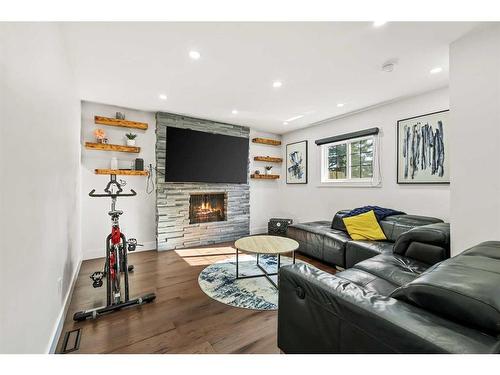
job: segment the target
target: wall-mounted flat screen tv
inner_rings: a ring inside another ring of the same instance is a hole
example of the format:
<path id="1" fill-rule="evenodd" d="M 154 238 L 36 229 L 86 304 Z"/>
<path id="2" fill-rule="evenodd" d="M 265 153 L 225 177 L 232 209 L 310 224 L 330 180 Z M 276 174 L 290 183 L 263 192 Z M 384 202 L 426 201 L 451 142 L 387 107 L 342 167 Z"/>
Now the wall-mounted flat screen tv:
<path id="1" fill-rule="evenodd" d="M 249 139 L 247 138 L 215 134 L 173 127 L 167 127 L 166 145 L 165 182 L 194 182 L 217 183 L 247 183 L 248 171 Z"/>

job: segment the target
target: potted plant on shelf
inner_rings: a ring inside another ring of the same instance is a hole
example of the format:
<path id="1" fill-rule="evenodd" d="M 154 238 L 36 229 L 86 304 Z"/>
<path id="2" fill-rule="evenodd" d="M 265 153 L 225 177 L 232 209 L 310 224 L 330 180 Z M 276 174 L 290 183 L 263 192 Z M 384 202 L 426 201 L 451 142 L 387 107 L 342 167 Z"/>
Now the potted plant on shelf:
<path id="1" fill-rule="evenodd" d="M 127 141 L 126 139 L 127 146 L 135 146 L 136 142 L 135 139 L 137 136 L 137 134 L 131 133 L 127 133 L 126 135 Z"/>

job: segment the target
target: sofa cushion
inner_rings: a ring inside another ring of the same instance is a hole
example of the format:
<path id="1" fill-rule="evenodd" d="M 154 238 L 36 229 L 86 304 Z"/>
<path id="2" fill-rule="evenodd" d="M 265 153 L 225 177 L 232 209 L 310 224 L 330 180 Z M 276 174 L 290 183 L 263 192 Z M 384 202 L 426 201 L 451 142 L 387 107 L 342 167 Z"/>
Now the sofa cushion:
<path id="1" fill-rule="evenodd" d="M 336 274 L 338 276 L 348 280 L 368 290 L 384 296 L 388 296 L 399 287 L 407 283 L 412 281 L 428 268 L 428 266 L 420 262 L 407 258 L 396 255 L 384 255 L 379 255 L 356 264 L 354 267 Z"/>
<path id="2" fill-rule="evenodd" d="M 388 241 L 395 242 L 401 234 L 402 234 L 413 228 L 429 224 L 438 223 L 444 222 L 442 220 L 437 218 L 414 215 L 394 215 L 385 218 L 379 222 L 386 236 Z"/>
<path id="3" fill-rule="evenodd" d="M 351 268 L 336 274 L 335 276 L 337 276 L 347 280 L 369 291 L 374 292 L 380 295 L 385 296 L 389 296 L 393 291 L 400 286 L 368 272 L 359 269 Z"/>
<path id="4" fill-rule="evenodd" d="M 397 299 L 411 303 L 454 321 L 476 327 L 484 332 L 498 334 L 500 333 L 500 295 L 499 291 L 500 279 L 500 242 L 490 241 L 476 246 L 456 256 L 433 266 L 413 281 L 395 290 L 391 296 Z"/>
<path id="5" fill-rule="evenodd" d="M 398 286 L 404 285 L 412 281 L 430 267 L 428 265 L 412 259 L 393 254 L 392 255 L 382 254 L 358 263 L 353 268 L 363 270 L 386 280 Z"/>
<path id="6" fill-rule="evenodd" d="M 345 267 L 349 268 L 353 266 L 357 263 L 370 258 L 376 256 L 380 254 L 392 254 L 393 244 L 392 242 L 382 241 L 350 241 L 346 244 L 345 255 Z"/>

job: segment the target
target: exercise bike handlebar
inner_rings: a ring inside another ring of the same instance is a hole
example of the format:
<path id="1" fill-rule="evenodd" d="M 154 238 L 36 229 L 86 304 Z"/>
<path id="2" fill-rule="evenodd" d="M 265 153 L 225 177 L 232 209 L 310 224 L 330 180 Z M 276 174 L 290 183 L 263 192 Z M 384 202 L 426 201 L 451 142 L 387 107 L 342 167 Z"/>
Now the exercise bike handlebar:
<path id="1" fill-rule="evenodd" d="M 89 194 L 90 197 L 110 197 L 114 198 L 119 197 L 128 197 L 135 196 L 138 194 L 132 189 L 130 189 L 131 193 L 124 193 L 126 194 L 118 193 L 113 193 L 99 194 L 95 194 L 95 189 L 92 189 Z"/>

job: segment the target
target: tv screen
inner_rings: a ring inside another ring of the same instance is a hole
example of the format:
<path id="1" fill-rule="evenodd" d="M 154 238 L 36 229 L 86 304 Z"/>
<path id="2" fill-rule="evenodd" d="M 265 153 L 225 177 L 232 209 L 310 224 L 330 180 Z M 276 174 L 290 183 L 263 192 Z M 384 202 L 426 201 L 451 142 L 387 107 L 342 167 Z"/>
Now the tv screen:
<path id="1" fill-rule="evenodd" d="M 197 182 L 220 183 L 247 183 L 249 144 L 249 139 L 245 138 L 202 132 L 172 127 L 167 127 L 166 148 L 166 165 L 165 182 Z"/>

